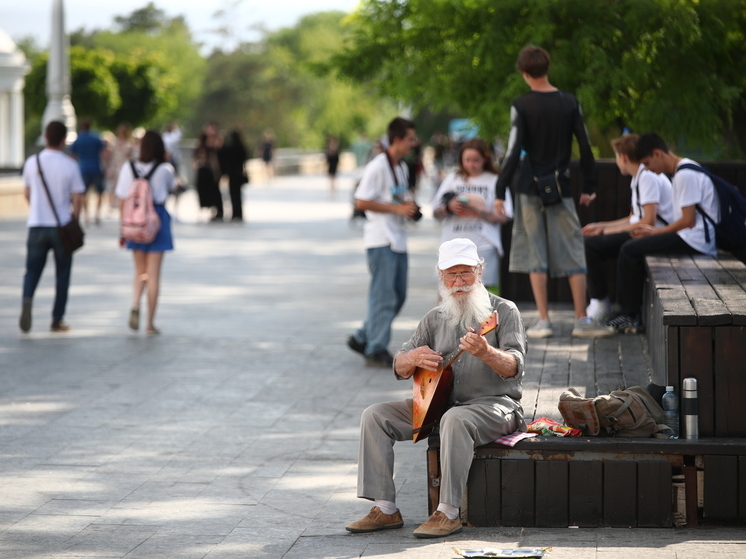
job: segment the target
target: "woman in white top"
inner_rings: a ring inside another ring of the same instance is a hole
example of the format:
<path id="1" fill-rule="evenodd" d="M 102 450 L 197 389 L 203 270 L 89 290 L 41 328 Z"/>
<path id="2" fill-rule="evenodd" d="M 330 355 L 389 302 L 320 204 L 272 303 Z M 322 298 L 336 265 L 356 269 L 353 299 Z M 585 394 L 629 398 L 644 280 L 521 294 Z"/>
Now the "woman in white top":
<path id="1" fill-rule="evenodd" d="M 110 202 L 111 210 L 118 206 L 115 191 L 121 169 L 125 163 L 134 157 L 134 149 L 132 139 L 131 128 L 129 124 L 123 123 L 116 127 L 116 136 L 109 144 L 105 156 L 105 171 L 106 187 L 110 196 L 109 200 Z"/>
<path id="2" fill-rule="evenodd" d="M 513 208 L 511 195 L 506 192 L 505 213 L 500 215 L 494 211 L 495 185 L 497 178 L 497 172 L 492 161 L 489 147 L 485 141 L 480 139 L 473 139 L 465 142 L 461 147 L 459 155 L 459 169 L 446 177 L 433 198 L 433 214 L 436 219 L 444 221 L 441 243 L 456 238 L 468 238 L 476 244 L 480 258 L 484 259 L 483 283 L 486 287 L 499 288 L 499 264 L 503 251 L 499 226 L 512 218 Z"/>
<path id="3" fill-rule="evenodd" d="M 141 296 L 147 286 L 148 296 L 148 317 L 146 333 L 159 335 L 160 331 L 154 326 L 154 318 L 158 299 L 161 267 L 164 251 L 173 249 L 173 243 L 170 224 L 170 217 L 164 205 L 169 193 L 175 188 L 174 171 L 173 165 L 165 162 L 165 149 L 163 141 L 158 131 L 148 130 L 142 138 L 138 160 L 123 166 L 120 172 L 115 193 L 122 203 L 127 197 L 132 183 L 135 178 L 132 167 L 136 170 L 138 177 L 145 177 L 156 166 L 155 170 L 149 180 L 152 192 L 155 209 L 161 219 L 161 228 L 152 242 L 146 244 L 133 242 L 120 237 L 120 245 L 132 250 L 135 269 L 133 285 L 133 302 L 129 320 L 129 325 L 132 330 L 139 330 L 139 312 Z"/>

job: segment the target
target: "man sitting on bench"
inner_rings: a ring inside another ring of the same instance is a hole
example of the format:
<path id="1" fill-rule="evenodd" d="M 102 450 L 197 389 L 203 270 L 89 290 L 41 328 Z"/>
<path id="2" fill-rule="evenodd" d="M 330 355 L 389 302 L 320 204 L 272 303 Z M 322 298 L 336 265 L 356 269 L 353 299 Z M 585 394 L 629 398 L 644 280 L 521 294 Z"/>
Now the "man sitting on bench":
<path id="1" fill-rule="evenodd" d="M 440 450 L 441 464 L 440 503 L 431 517 L 413 532 L 415 537 L 424 538 L 442 537 L 461 531 L 459 509 L 476 447 L 489 443 L 502 436 L 526 428 L 520 402 L 526 350 L 525 332 L 519 311 L 514 303 L 489 293 L 481 282 L 482 263 L 474 243 L 469 239 L 458 238 L 441 244 L 438 262 L 440 305 L 428 312 L 419 324 L 414 334 L 395 357 L 393 367 L 397 379 L 409 379 L 418 368 L 436 371 L 445 354 L 459 348 L 465 352 L 453 363 L 453 385 L 448 408 L 440 420 Z M 413 439 L 413 399 L 375 404 L 362 413 L 358 479 L 358 497 L 374 501 L 375 505 L 367 516 L 345 527 L 349 532 L 360 533 L 403 527 L 403 520 L 395 502 L 396 492 L 393 476 L 395 442 Z M 498 328 L 483 336 L 477 335 L 474 330 L 495 311 L 498 315 Z"/>
<path id="2" fill-rule="evenodd" d="M 707 215 L 719 217 L 719 202 L 712 181 L 706 174 L 689 169 L 677 170 L 683 163 L 698 164 L 690 159 L 678 157 L 657 134 L 649 133 L 639 136 L 635 152 L 636 159 L 653 172 L 673 175 L 672 185 L 673 195 L 674 221 L 662 227 L 639 224 L 632 232 L 633 240 L 626 243 L 621 247 L 617 264 L 617 301 L 620 307 L 621 314 L 607 323 L 618 331 L 636 330 L 640 325 L 640 314 L 645 276 L 645 256 L 651 254 L 703 254 L 713 256 L 717 254 L 714 233 L 706 236 L 704 219 L 697 208 L 701 208 Z"/>
<path id="3" fill-rule="evenodd" d="M 617 165 L 622 175 L 628 175 L 632 177 L 630 184 L 631 194 L 631 210 L 629 215 L 613 221 L 590 223 L 580 229 L 584 236 L 586 256 L 588 293 L 591 299 L 587 311 L 588 316 L 601 324 L 611 317 L 611 304 L 605 278 L 605 261 L 609 259 L 617 260 L 621 246 L 632 239 L 631 232 L 640 225 L 663 226 L 673 222 L 672 186 L 667 176 L 650 171 L 636 159 L 635 150 L 639 136 L 635 134 L 626 134 L 612 142 Z"/>

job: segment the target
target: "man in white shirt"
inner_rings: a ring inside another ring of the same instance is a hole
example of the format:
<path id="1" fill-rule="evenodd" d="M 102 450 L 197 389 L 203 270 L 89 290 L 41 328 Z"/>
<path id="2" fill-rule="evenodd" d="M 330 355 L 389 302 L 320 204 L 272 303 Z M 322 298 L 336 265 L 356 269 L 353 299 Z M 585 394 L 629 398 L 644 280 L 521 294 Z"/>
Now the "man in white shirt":
<path id="1" fill-rule="evenodd" d="M 360 183 L 355 193 L 356 209 L 365 211 L 367 219 L 364 230 L 364 239 L 371 278 L 370 283 L 367 316 L 361 328 L 348 338 L 347 345 L 354 351 L 365 356 L 367 366 L 391 368 L 394 359 L 388 351 L 391 334 L 391 324 L 403 305 L 406 295 L 408 266 L 405 223 L 407 219 L 417 219 L 419 208 L 412 198 L 408 185 L 408 170 L 400 159 L 410 153 L 417 142 L 414 123 L 398 116 L 388 124 L 389 147 L 369 162 L 365 169 Z"/>
<path id="2" fill-rule="evenodd" d="M 639 315 L 642 303 L 643 287 L 645 276 L 645 256 L 649 254 L 703 254 L 713 256 L 717 254 L 714 231 L 706 234 L 704 220 L 697 207 L 719 221 L 720 205 L 712 181 L 706 174 L 689 169 L 677 170 L 682 163 L 699 164 L 689 159 L 679 157 L 670 151 L 665 141 L 656 134 L 650 133 L 641 135 L 637 142 L 635 153 L 637 159 L 653 172 L 673 175 L 672 185 L 673 197 L 673 221 L 662 228 L 640 223 L 632 232 L 633 240 L 624 244 L 620 250 L 617 268 L 617 301 L 620 307 L 621 314 L 607 323 L 618 331 L 635 330 L 641 326 Z"/>
<path id="3" fill-rule="evenodd" d="M 63 122 L 53 121 L 47 125 L 45 132 L 46 148 L 39 153 L 28 158 L 23 169 L 24 194 L 29 203 L 26 272 L 24 278 L 22 308 L 19 324 L 21 330 L 26 333 L 31 329 L 33 296 L 42 274 L 49 250 L 53 250 L 56 267 L 56 292 L 52 314 L 51 332 L 64 332 L 70 329 L 63 319 L 67 301 L 72 262 L 72 255 L 66 252 L 60 239 L 55 211 L 59 219 L 59 225 L 65 225 L 73 219 L 78 219 L 86 190 L 78 163 L 63 152 L 67 130 Z M 48 197 L 38 168 L 42 170 L 49 192 Z M 71 196 L 73 204 L 72 213 L 70 209 Z M 54 207 L 50 205 L 50 196 Z"/>
<path id="4" fill-rule="evenodd" d="M 665 174 L 657 174 L 647 169 L 636 158 L 635 153 L 638 134 L 626 134 L 612 142 L 617 165 L 622 175 L 631 176 L 631 209 L 629 215 L 612 221 L 589 223 L 580 230 L 584 234 L 587 268 L 587 280 L 588 292 L 591 300 L 586 313 L 594 320 L 601 322 L 611 318 L 611 303 L 606 281 L 605 264 L 608 259 L 617 259 L 621 247 L 632 239 L 631 232 L 641 224 L 661 227 L 674 221 L 671 182 Z"/>

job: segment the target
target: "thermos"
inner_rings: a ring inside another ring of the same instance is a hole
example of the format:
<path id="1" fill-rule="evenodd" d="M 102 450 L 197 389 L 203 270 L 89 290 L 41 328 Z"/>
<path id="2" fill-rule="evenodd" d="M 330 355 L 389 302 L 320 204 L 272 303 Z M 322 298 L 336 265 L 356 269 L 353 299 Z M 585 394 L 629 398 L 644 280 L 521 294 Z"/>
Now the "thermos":
<path id="1" fill-rule="evenodd" d="M 697 379 L 693 378 L 684 378 L 683 383 L 682 408 L 682 414 L 684 419 L 685 439 L 698 439 L 699 434 L 698 427 L 698 404 Z"/>

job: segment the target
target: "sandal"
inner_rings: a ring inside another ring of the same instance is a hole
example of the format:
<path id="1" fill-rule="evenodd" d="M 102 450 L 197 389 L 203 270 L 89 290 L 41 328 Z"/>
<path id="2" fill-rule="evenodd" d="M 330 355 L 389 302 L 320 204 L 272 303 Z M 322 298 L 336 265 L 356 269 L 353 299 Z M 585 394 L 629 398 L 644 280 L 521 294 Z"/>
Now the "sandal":
<path id="1" fill-rule="evenodd" d="M 149 335 L 160 335 L 161 333 L 162 332 L 158 329 L 154 327 L 153 328 L 149 328 L 146 330 L 146 334 Z"/>
<path id="2" fill-rule="evenodd" d="M 129 328 L 135 331 L 139 329 L 139 308 L 132 308 L 130 312 L 129 323 Z"/>

